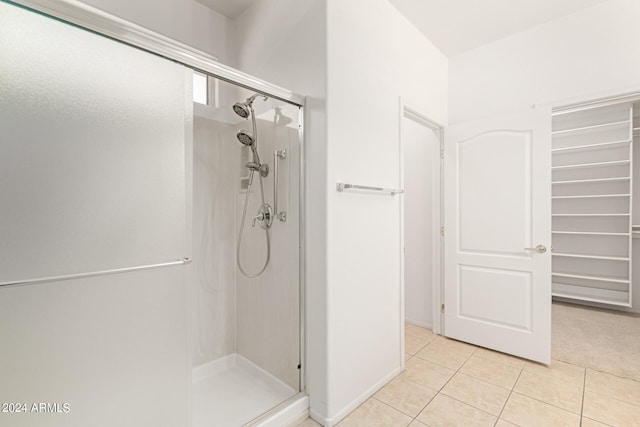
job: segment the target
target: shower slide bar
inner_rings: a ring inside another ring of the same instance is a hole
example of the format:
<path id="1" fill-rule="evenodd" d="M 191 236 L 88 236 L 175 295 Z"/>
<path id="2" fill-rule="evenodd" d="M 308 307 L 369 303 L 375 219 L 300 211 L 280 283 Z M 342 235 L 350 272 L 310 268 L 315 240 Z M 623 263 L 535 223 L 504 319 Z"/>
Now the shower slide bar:
<path id="1" fill-rule="evenodd" d="M 336 183 L 336 189 L 338 192 L 342 192 L 345 190 L 353 189 L 354 190 L 362 190 L 366 191 L 379 192 L 389 194 L 392 196 L 404 193 L 404 190 L 400 189 L 393 189 L 378 187 L 367 186 L 351 184 L 343 183 Z"/>
<path id="2" fill-rule="evenodd" d="M 67 275 L 55 276 L 40 278 L 0 282 L 0 287 L 5 286 L 11 286 L 37 284 L 46 282 L 67 280 L 115 274 L 138 271 L 157 268 L 190 264 L 193 260 L 189 258 L 184 258 L 178 260 L 169 262 L 139 266 L 114 269 L 92 272 Z"/>

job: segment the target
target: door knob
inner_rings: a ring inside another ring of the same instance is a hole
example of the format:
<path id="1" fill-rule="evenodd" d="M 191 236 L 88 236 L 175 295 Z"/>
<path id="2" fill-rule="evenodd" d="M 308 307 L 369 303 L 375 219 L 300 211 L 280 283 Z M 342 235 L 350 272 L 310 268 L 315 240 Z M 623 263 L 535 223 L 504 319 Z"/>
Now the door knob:
<path id="1" fill-rule="evenodd" d="M 547 250 L 547 248 L 543 245 L 537 245 L 536 247 L 530 248 L 524 248 L 525 250 L 530 251 L 536 251 L 536 252 L 541 254 L 546 252 Z"/>

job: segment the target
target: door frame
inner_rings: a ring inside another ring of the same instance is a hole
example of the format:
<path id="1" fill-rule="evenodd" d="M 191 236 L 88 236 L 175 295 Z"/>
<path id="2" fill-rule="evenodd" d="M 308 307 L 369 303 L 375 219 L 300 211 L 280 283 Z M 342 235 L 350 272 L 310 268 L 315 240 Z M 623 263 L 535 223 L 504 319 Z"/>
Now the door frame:
<path id="1" fill-rule="evenodd" d="M 405 169 L 403 148 L 403 137 L 404 133 L 403 120 L 409 119 L 437 133 L 440 152 L 439 189 L 438 203 L 433 208 L 433 236 L 440 236 L 439 242 L 433 245 L 435 262 L 431 285 L 433 315 L 432 324 L 432 331 L 437 334 L 442 334 L 444 317 L 441 309 L 444 295 L 444 277 L 443 273 L 444 261 L 444 239 L 441 231 L 443 226 L 444 168 L 443 158 L 444 140 L 444 125 L 409 105 L 400 96 L 399 103 L 399 142 L 398 146 L 399 160 L 399 180 L 400 188 L 404 190 L 404 175 Z M 401 365 L 404 370 L 405 356 L 404 328 L 405 318 L 405 266 L 405 254 L 404 250 L 405 242 L 404 197 L 400 197 L 399 218 L 400 245 L 399 249 L 400 263 L 400 315 Z"/>

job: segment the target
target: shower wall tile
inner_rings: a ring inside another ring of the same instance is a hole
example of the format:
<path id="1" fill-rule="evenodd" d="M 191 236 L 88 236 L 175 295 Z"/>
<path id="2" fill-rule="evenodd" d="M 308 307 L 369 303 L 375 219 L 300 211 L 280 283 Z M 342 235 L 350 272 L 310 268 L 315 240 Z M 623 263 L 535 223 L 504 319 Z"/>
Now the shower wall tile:
<path id="1" fill-rule="evenodd" d="M 272 172 L 263 180 L 265 201 L 273 206 L 273 185 L 274 181 L 273 154 L 274 149 L 287 149 L 287 158 L 280 161 L 279 210 L 287 210 L 287 219 L 284 223 L 276 219 L 269 231 L 271 243 L 271 260 L 265 272 L 257 278 L 250 279 L 237 272 L 237 348 L 238 352 L 296 390 L 299 386 L 300 311 L 299 242 L 299 196 L 300 182 L 298 133 L 296 129 L 260 119 L 258 123 L 259 154 L 263 163 L 268 163 Z M 245 234 L 241 248 L 243 267 L 249 272 L 257 272 L 262 267 L 266 254 L 266 242 L 264 230 L 258 226 L 251 228 L 251 221 L 261 203 L 260 186 L 256 175 L 252 188 L 245 226 Z M 239 228 L 245 193 L 237 192 L 236 197 L 236 207 L 238 214 L 237 224 Z"/>
<path id="2" fill-rule="evenodd" d="M 190 294 L 191 342 L 192 365 L 197 366 L 234 352 L 236 347 L 235 236 L 237 180 L 239 157 L 239 147 L 236 143 L 233 125 L 200 117 L 194 119 L 194 137 L 193 234 L 193 262 L 191 266 Z"/>

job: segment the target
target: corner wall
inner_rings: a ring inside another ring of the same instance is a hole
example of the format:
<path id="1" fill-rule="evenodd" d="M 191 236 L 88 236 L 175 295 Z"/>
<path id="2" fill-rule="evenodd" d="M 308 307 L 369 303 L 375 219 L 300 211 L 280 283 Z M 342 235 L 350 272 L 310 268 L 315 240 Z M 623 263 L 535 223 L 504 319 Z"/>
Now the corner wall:
<path id="1" fill-rule="evenodd" d="M 327 80 L 328 148 L 327 168 L 328 264 L 328 406 L 325 415 L 326 426 L 338 422 L 400 371 L 403 355 L 400 345 L 402 332 L 400 266 L 400 196 L 335 192 L 336 182 L 394 188 L 400 185 L 400 151 L 399 142 L 400 122 L 399 97 L 415 110 L 443 124 L 447 119 L 447 59 L 386 0 L 328 0 L 327 27 L 328 76 Z"/>

